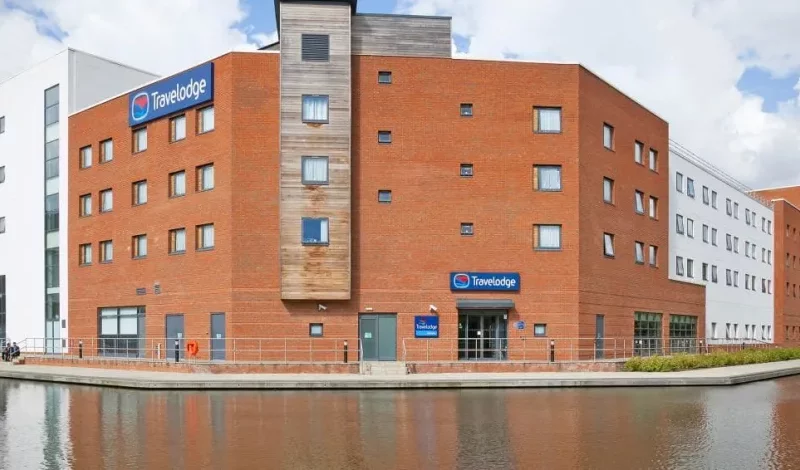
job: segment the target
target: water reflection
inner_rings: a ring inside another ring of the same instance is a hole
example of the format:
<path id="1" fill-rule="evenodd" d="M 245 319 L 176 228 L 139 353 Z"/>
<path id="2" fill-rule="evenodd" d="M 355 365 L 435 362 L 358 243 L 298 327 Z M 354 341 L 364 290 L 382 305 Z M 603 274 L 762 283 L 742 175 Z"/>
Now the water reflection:
<path id="1" fill-rule="evenodd" d="M 743 469 L 800 467 L 800 377 L 730 388 L 633 389 L 316 392 L 146 392 L 35 384 L 0 380 L 0 468 L 152 469 L 210 468 L 231 469 L 268 468 L 305 469 L 535 469 L 539 468 L 650 469 L 710 468 Z"/>

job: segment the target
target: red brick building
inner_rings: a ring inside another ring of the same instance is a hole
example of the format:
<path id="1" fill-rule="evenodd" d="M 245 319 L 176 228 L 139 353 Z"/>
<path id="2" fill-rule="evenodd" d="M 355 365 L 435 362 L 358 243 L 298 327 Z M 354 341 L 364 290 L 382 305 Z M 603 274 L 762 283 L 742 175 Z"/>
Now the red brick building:
<path id="1" fill-rule="evenodd" d="M 557 340 L 559 357 L 586 358 L 633 348 L 634 335 L 659 348 L 669 336 L 670 315 L 697 316 L 698 337 L 703 338 L 704 288 L 668 280 L 668 124 L 580 65 L 458 60 L 450 58 L 450 19 L 354 14 L 355 2 L 284 2 L 280 5 L 281 43 L 258 52 L 226 54 L 200 66 L 70 116 L 69 254 L 71 338 L 104 337 L 103 353 L 141 352 L 174 336 L 199 339 L 202 357 L 217 348 L 216 358 L 230 358 L 233 339 L 273 338 L 259 345 L 261 359 L 284 359 L 285 337 L 337 351 L 343 339 L 361 340 L 366 359 L 543 359 L 549 340 Z M 210 70 L 207 94 L 180 102 L 181 88 Z M 414 339 L 416 316 L 438 327 L 438 339 Z M 635 141 L 643 143 L 658 159 L 652 166 L 633 161 Z M 637 191 L 659 199 L 653 213 L 636 206 Z M 111 139 L 114 159 L 104 163 L 101 147 Z M 338 359 L 320 351 L 313 360 Z M 96 156 L 87 168 L 86 147 Z"/>

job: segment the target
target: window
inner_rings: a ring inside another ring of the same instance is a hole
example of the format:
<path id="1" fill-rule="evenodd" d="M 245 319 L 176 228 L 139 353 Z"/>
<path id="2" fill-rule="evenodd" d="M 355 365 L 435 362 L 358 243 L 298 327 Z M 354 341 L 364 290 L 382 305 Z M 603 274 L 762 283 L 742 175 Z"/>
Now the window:
<path id="1" fill-rule="evenodd" d="M 79 197 L 79 217 L 87 217 L 92 215 L 92 194 L 86 194 Z"/>
<path id="2" fill-rule="evenodd" d="M 694 180 L 690 178 L 687 178 L 687 195 L 692 198 L 695 198 L 695 195 Z"/>
<path id="3" fill-rule="evenodd" d="M 739 253 L 739 239 L 738 237 L 734 237 L 733 240 L 733 245 L 734 253 Z"/>
<path id="4" fill-rule="evenodd" d="M 5 132 L 5 116 L 0 116 L 0 134 L 6 133 Z"/>
<path id="5" fill-rule="evenodd" d="M 318 34 L 301 34 L 301 55 L 302 61 L 311 62 L 328 62 L 330 57 L 330 39 L 328 35 Z"/>
<path id="6" fill-rule="evenodd" d="M 772 222 L 768 220 L 767 223 L 767 232 L 768 234 L 772 234 Z"/>
<path id="7" fill-rule="evenodd" d="M 643 160 L 644 144 L 638 141 L 635 141 L 634 149 L 635 147 L 634 158 L 635 162 L 639 164 L 643 164 Z"/>
<path id="8" fill-rule="evenodd" d="M 0 166 L 0 184 L 4 183 L 5 181 L 5 166 Z"/>
<path id="9" fill-rule="evenodd" d="M 767 280 L 763 278 L 762 279 L 762 293 L 767 293 Z"/>
<path id="10" fill-rule="evenodd" d="M 757 224 L 756 223 L 757 213 L 754 211 L 752 211 L 752 224 L 750 224 L 754 227 L 756 227 Z"/>
<path id="11" fill-rule="evenodd" d="M 746 241 L 745 244 L 745 255 L 748 259 L 750 256 L 750 245 L 749 241 Z"/>
<path id="12" fill-rule="evenodd" d="M 169 230 L 170 245 L 169 252 L 170 254 L 185 253 L 186 249 L 186 233 L 184 228 L 180 228 L 176 229 Z"/>
<path id="13" fill-rule="evenodd" d="M 47 195 L 45 198 L 45 228 L 46 232 L 54 232 L 59 230 L 59 192 L 51 195 Z"/>
<path id="14" fill-rule="evenodd" d="M 738 271 L 734 271 L 733 276 L 734 283 L 734 287 L 738 287 L 739 285 L 739 273 Z"/>
<path id="15" fill-rule="evenodd" d="M 767 292 L 768 294 L 772 294 L 771 280 L 768 280 L 767 283 Z"/>
<path id="16" fill-rule="evenodd" d="M 101 202 L 100 212 L 109 212 L 113 210 L 113 193 L 111 189 L 107 189 L 100 192 L 100 196 Z"/>
<path id="17" fill-rule="evenodd" d="M 113 241 L 109 240 L 100 242 L 100 263 L 109 263 L 113 261 Z"/>
<path id="18" fill-rule="evenodd" d="M 640 356 L 643 355 L 655 355 L 661 353 L 662 337 L 662 315 L 658 313 L 638 312 L 634 312 L 634 355 Z"/>
<path id="19" fill-rule="evenodd" d="M 652 196 L 650 196 L 649 201 L 649 217 L 653 219 L 658 219 L 658 199 Z"/>
<path id="20" fill-rule="evenodd" d="M 470 236 L 474 235 L 474 224 L 472 223 L 461 223 L 461 227 L 460 232 L 462 236 Z"/>
<path id="21" fill-rule="evenodd" d="M 561 250 L 561 225 L 536 225 L 534 228 L 534 248 L 538 250 Z"/>
<path id="22" fill-rule="evenodd" d="M 640 192 L 639 190 L 635 191 L 635 212 L 639 214 L 644 214 L 644 193 Z"/>
<path id="23" fill-rule="evenodd" d="M 471 178 L 474 174 L 473 164 L 463 163 L 461 164 L 460 165 L 460 176 L 463 177 Z"/>
<path id="24" fill-rule="evenodd" d="M 542 191 L 562 191 L 561 166 L 534 166 L 535 180 L 535 189 Z"/>
<path id="25" fill-rule="evenodd" d="M 733 240 L 731 235 L 730 234 L 726 234 L 726 247 L 727 251 L 732 251 L 733 249 Z"/>
<path id="26" fill-rule="evenodd" d="M 143 234 L 132 237 L 132 256 L 134 259 L 143 258 L 147 256 L 147 236 Z"/>
<path id="27" fill-rule="evenodd" d="M 712 321 L 711 328 L 712 339 L 717 339 L 717 323 Z"/>
<path id="28" fill-rule="evenodd" d="M 641 242 L 636 241 L 638 242 L 635 242 L 635 260 L 637 264 L 644 264 L 644 244 Z"/>
<path id="29" fill-rule="evenodd" d="M 704 281 L 708 281 L 708 269 L 709 265 L 706 263 L 702 263 L 701 272 L 702 280 Z"/>
<path id="30" fill-rule="evenodd" d="M 302 121 L 305 123 L 329 123 L 329 97 L 326 95 L 303 95 L 302 100 Z"/>
<path id="31" fill-rule="evenodd" d="M 694 261 L 691 259 L 687 259 L 686 262 L 687 263 L 686 268 L 687 277 L 692 278 L 694 278 L 694 270 L 693 272 Z"/>
<path id="32" fill-rule="evenodd" d="M 214 189 L 215 185 L 214 176 L 214 164 L 207 164 L 200 166 L 196 167 L 197 189 L 198 192 L 206 191 Z"/>
<path id="33" fill-rule="evenodd" d="M 756 253 L 756 248 L 757 248 L 755 243 L 751 243 L 751 247 L 750 245 L 751 250 L 750 257 L 753 259 L 755 259 Z"/>
<path id="34" fill-rule="evenodd" d="M 714 191 L 711 192 L 711 197 L 712 207 L 713 209 L 717 209 L 717 193 Z"/>
<path id="35" fill-rule="evenodd" d="M 655 149 L 650 149 L 649 156 L 650 157 L 649 162 L 649 169 L 652 171 L 657 172 L 658 170 L 658 153 Z"/>
<path id="36" fill-rule="evenodd" d="M 676 173 L 676 189 L 679 193 L 683 193 L 683 175 L 680 173 Z"/>
<path id="37" fill-rule="evenodd" d="M 766 249 L 764 248 L 762 248 L 762 258 L 761 256 L 762 263 L 766 263 Z"/>
<path id="38" fill-rule="evenodd" d="M 608 178 L 603 178 L 603 199 L 605 203 L 614 204 L 614 181 Z"/>
<path id="39" fill-rule="evenodd" d="M 381 84 L 391 84 L 392 82 L 392 72 L 390 71 L 379 71 L 378 74 L 378 83 Z"/>
<path id="40" fill-rule="evenodd" d="M 772 263 L 772 254 L 771 250 L 767 250 L 767 263 L 771 265 Z"/>
<path id="41" fill-rule="evenodd" d="M 603 129 L 603 139 L 605 149 L 613 150 L 614 146 L 614 128 L 608 124 L 604 124 Z"/>
<path id="42" fill-rule="evenodd" d="M 610 257 L 614 257 L 615 252 L 614 247 L 614 237 L 612 234 L 604 233 L 604 255 Z"/>
<path id="43" fill-rule="evenodd" d="M 718 232 L 716 228 L 712 228 L 711 230 L 712 238 L 711 236 L 713 246 L 717 246 L 717 241 L 718 237 L 717 236 Z"/>
<path id="44" fill-rule="evenodd" d="M 670 353 L 696 353 L 697 327 L 697 317 L 681 315 L 671 315 L 669 328 L 670 348 Z"/>
<path id="45" fill-rule="evenodd" d="M 88 146 L 80 149 L 80 168 L 84 169 L 92 166 L 93 161 L 92 152 L 92 147 Z"/>
<path id="46" fill-rule="evenodd" d="M 546 331 L 546 324 L 534 324 L 534 336 L 537 337 L 545 337 L 547 336 Z"/>
<path id="47" fill-rule="evenodd" d="M 312 323 L 310 324 L 309 325 L 309 336 L 312 337 L 323 337 L 323 324 L 321 323 Z"/>
<path id="48" fill-rule="evenodd" d="M 215 244 L 215 239 L 214 224 L 204 224 L 196 226 L 196 250 L 208 250 L 214 248 Z"/>
<path id="49" fill-rule="evenodd" d="M 109 162 L 113 160 L 113 139 L 108 139 L 100 142 L 100 162 L 105 163 Z"/>
<path id="50" fill-rule="evenodd" d="M 689 238 L 694 238 L 694 223 L 693 219 L 686 218 L 686 233 Z"/>
<path id="51" fill-rule="evenodd" d="M 549 107 L 539 107 L 535 108 L 535 119 L 534 128 L 536 133 L 560 133 L 562 129 L 561 126 L 561 108 Z"/>
<path id="52" fill-rule="evenodd" d="M 6 222 L 5 217 L 0 217 L 0 233 L 5 233 L 6 231 Z"/>
<path id="53" fill-rule="evenodd" d="M 649 250 L 649 263 L 651 267 L 657 267 L 658 265 L 658 249 L 656 246 L 650 245 Z"/>
<path id="54" fill-rule="evenodd" d="M 133 194 L 133 205 L 139 205 L 147 203 L 147 181 L 145 180 L 133 182 L 132 188 Z"/>
<path id="55" fill-rule="evenodd" d="M 749 290 L 750 282 L 750 275 L 746 273 L 745 276 L 745 289 L 748 290 Z"/>
<path id="56" fill-rule="evenodd" d="M 762 232 L 766 233 L 766 220 L 763 216 L 761 219 L 761 226 Z"/>
<path id="57" fill-rule="evenodd" d="M 728 286 L 732 286 L 732 272 L 730 269 L 726 269 L 726 285 Z"/>
<path id="58" fill-rule="evenodd" d="M 170 141 L 174 142 L 186 139 L 186 119 L 185 115 L 181 115 L 170 119 Z"/>
<path id="59" fill-rule="evenodd" d="M 712 265 L 712 271 L 711 269 L 712 278 L 713 279 L 711 279 L 713 283 L 717 283 L 718 281 L 718 269 L 716 265 Z"/>
<path id="60" fill-rule="evenodd" d="M 392 191 L 390 190 L 379 190 L 378 193 L 378 202 L 381 203 L 391 203 L 392 201 Z"/>
<path id="61" fill-rule="evenodd" d="M 312 156 L 304 156 L 302 159 L 302 183 L 306 185 L 321 185 L 328 184 L 329 158 L 324 156 L 320 156 L 316 157 Z"/>
<path id="62" fill-rule="evenodd" d="M 750 289 L 754 291 L 756 290 L 756 277 L 755 275 L 751 275 L 751 282 Z"/>
<path id="63" fill-rule="evenodd" d="M 215 115 L 213 106 L 209 106 L 198 110 L 198 133 L 200 134 L 212 131 L 215 127 Z"/>
<path id="64" fill-rule="evenodd" d="M 146 352 L 142 349 L 144 335 L 145 315 L 145 306 L 135 307 L 124 307 L 102 308 L 98 309 L 99 340 L 98 345 L 98 354 L 102 356 L 125 357 L 136 358 L 145 356 Z"/>
<path id="65" fill-rule="evenodd" d="M 682 257 L 678 256 L 676 258 L 676 274 L 679 276 L 684 276 L 684 261 Z"/>
<path id="66" fill-rule="evenodd" d="M 92 264 L 92 244 L 81 244 L 79 247 L 79 264 L 83 266 Z"/>
<path id="67" fill-rule="evenodd" d="M 460 106 L 460 115 L 463 117 L 472 117 L 473 115 L 473 104 L 471 103 L 462 103 Z"/>
<path id="68" fill-rule="evenodd" d="M 746 222 L 747 225 L 751 225 L 751 223 L 750 210 L 746 208 L 745 210 Z"/>
<path id="69" fill-rule="evenodd" d="M 170 184 L 169 189 L 169 193 L 170 197 L 183 197 L 186 193 L 186 186 L 185 171 L 180 171 L 169 174 L 169 181 Z"/>
<path id="70" fill-rule="evenodd" d="M 133 153 L 138 153 L 147 150 L 148 141 L 147 140 L 147 129 L 145 126 L 144 128 L 140 128 L 133 131 Z"/>
<path id="71" fill-rule="evenodd" d="M 703 202 L 705 205 L 709 205 L 710 201 L 709 189 L 707 186 L 703 186 L 702 189 L 702 198 Z"/>
<path id="72" fill-rule="evenodd" d="M 677 216 L 676 214 L 676 232 L 679 234 L 683 234 L 685 233 L 683 216 L 678 214 Z"/>
<path id="73" fill-rule="evenodd" d="M 736 202 L 734 202 L 733 207 L 733 212 L 734 218 L 738 220 L 739 218 L 739 204 Z"/>
<path id="74" fill-rule="evenodd" d="M 704 224 L 703 223 L 702 230 L 702 238 L 704 243 L 708 243 L 709 239 L 709 226 Z"/>
<path id="75" fill-rule="evenodd" d="M 329 245 L 329 222 L 328 218 L 302 218 L 302 245 Z"/>
<path id="76" fill-rule="evenodd" d="M 731 324 L 730 323 L 726 323 L 725 338 L 727 340 L 729 340 L 731 336 L 732 332 Z"/>
<path id="77" fill-rule="evenodd" d="M 732 202 L 730 199 L 726 198 L 726 213 L 728 216 L 732 216 L 733 213 L 732 208 Z"/>
<path id="78" fill-rule="evenodd" d="M 392 135 L 391 131 L 379 131 L 378 134 L 378 142 L 382 144 L 391 144 L 392 142 Z"/>

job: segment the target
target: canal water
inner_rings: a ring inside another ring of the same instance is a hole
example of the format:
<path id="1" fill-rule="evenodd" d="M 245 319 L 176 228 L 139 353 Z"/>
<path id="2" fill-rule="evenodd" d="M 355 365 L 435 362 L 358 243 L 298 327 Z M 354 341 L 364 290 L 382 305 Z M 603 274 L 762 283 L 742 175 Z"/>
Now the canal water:
<path id="1" fill-rule="evenodd" d="M 318 392 L 148 392 L 41 384 L 0 380 L 0 469 L 414 469 L 785 469 L 800 468 L 800 377 L 728 388 L 595 389 Z"/>

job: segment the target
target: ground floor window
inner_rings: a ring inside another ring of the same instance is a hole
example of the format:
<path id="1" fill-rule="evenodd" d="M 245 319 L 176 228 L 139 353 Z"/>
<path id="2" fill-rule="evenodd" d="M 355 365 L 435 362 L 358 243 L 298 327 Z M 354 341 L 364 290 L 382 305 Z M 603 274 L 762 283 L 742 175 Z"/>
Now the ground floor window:
<path id="1" fill-rule="evenodd" d="M 144 343 L 145 329 L 144 325 L 145 313 L 145 306 L 135 306 L 133 307 L 116 307 L 100 308 L 98 312 L 99 345 L 98 354 L 102 356 L 125 357 L 144 357 L 145 351 Z"/>
<path id="2" fill-rule="evenodd" d="M 635 312 L 634 323 L 634 354 L 637 355 L 647 356 L 660 354 L 662 349 L 662 315 L 659 313 Z"/>
<path id="3" fill-rule="evenodd" d="M 693 316 L 679 315 L 670 315 L 670 330 L 669 334 L 670 342 L 670 351 L 673 353 L 695 353 L 697 344 L 697 317 Z"/>
<path id="4" fill-rule="evenodd" d="M 458 344 L 458 360 L 507 360 L 507 310 L 460 310 L 458 320 L 458 331 L 459 335 Z"/>

